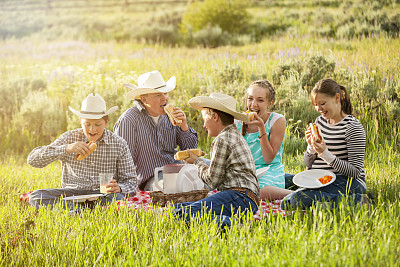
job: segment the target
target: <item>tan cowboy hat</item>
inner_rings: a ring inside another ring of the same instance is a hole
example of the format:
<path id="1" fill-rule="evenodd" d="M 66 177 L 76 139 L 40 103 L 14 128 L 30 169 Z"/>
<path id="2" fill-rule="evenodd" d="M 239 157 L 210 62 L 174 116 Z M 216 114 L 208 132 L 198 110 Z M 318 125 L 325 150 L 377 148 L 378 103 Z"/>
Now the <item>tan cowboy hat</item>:
<path id="1" fill-rule="evenodd" d="M 78 111 L 69 106 L 69 108 L 73 113 L 77 115 L 81 118 L 84 119 L 99 119 L 110 114 L 114 112 L 118 109 L 118 106 L 115 106 L 106 111 L 106 104 L 104 100 L 100 95 L 96 93 L 96 94 L 91 93 L 84 99 L 82 103 L 81 109 L 82 110 Z"/>
<path id="2" fill-rule="evenodd" d="M 249 118 L 244 114 L 240 113 L 236 111 L 236 105 L 237 101 L 232 97 L 224 94 L 218 93 L 211 93 L 210 96 L 201 96 L 195 97 L 189 100 L 189 105 L 194 108 L 200 110 L 203 108 L 210 108 L 222 111 L 231 115 L 237 119 L 245 122 L 249 122 Z"/>
<path id="3" fill-rule="evenodd" d="M 140 95 L 154 93 L 166 93 L 172 90 L 176 87 L 176 80 L 175 76 L 171 77 L 166 83 L 159 71 L 153 71 L 140 75 L 138 79 L 138 84 L 137 86 L 133 84 L 129 83 L 125 83 L 122 85 L 132 90 L 127 93 L 126 97 L 130 100 L 132 100 L 140 98 Z"/>

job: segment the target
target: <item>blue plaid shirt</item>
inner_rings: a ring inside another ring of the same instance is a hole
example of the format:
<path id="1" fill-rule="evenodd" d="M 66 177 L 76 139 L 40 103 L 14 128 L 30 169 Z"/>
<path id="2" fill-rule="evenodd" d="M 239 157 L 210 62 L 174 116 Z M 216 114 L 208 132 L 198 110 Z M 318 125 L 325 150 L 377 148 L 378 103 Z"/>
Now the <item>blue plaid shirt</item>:
<path id="1" fill-rule="evenodd" d="M 137 177 L 135 167 L 128 147 L 124 139 L 109 131 L 105 130 L 102 138 L 96 142 L 98 148 L 85 159 L 80 161 L 75 160 L 76 153 L 66 153 L 66 145 L 80 141 L 84 142 L 88 142 L 87 138 L 84 134 L 82 129 L 75 129 L 64 133 L 50 145 L 35 148 L 28 156 L 27 161 L 32 167 L 42 168 L 57 160 L 61 161 L 62 171 L 62 180 L 61 184 L 63 188 L 71 188 L 81 190 L 100 190 L 99 177 L 99 173 L 114 173 L 114 177 L 124 194 L 135 193 L 137 190 Z"/>
<path id="2" fill-rule="evenodd" d="M 135 101 L 135 106 L 125 111 L 120 117 L 114 126 L 114 132 L 118 135 L 124 138 L 127 142 L 134 162 L 136 166 L 139 181 L 143 183 L 154 176 L 154 169 L 168 164 L 179 163 L 173 158 L 177 151 L 177 145 L 182 150 L 190 149 L 198 147 L 198 142 L 197 133 L 191 128 L 185 132 L 178 126 L 173 126 L 170 121 L 167 115 L 160 115 L 157 125 L 148 113 L 146 109 L 139 102 Z"/>

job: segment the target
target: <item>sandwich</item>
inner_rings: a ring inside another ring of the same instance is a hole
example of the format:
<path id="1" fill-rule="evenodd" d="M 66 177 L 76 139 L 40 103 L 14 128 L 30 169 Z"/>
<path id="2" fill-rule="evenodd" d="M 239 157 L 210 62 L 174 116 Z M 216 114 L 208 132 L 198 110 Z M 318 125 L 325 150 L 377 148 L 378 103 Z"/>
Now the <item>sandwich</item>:
<path id="1" fill-rule="evenodd" d="M 175 154 L 174 157 L 175 160 L 183 160 L 190 157 L 188 150 L 189 152 L 189 150 L 196 155 L 200 157 L 200 156 L 204 156 L 206 154 L 198 148 L 196 149 L 192 149 L 180 151 Z"/>
<path id="2" fill-rule="evenodd" d="M 97 149 L 97 144 L 94 142 L 89 142 L 88 147 L 89 145 L 89 150 L 90 150 L 89 154 L 85 156 L 78 154 L 75 156 L 76 161 L 77 160 L 82 160 L 89 156 L 92 153 Z"/>
<path id="3" fill-rule="evenodd" d="M 253 112 L 249 110 L 247 110 L 244 114 L 248 117 L 250 121 L 254 119 L 255 118 L 255 114 L 257 114 L 257 112 Z"/>
<path id="4" fill-rule="evenodd" d="M 174 110 L 174 106 L 171 104 L 167 104 L 164 108 L 164 109 L 170 120 L 172 125 L 175 126 L 176 126 L 182 123 L 182 120 L 175 118 L 173 114 Z"/>
<path id="5" fill-rule="evenodd" d="M 319 127 L 318 125 L 314 123 L 310 123 L 311 132 L 314 139 L 316 143 L 322 143 L 323 139 L 324 140 Z"/>

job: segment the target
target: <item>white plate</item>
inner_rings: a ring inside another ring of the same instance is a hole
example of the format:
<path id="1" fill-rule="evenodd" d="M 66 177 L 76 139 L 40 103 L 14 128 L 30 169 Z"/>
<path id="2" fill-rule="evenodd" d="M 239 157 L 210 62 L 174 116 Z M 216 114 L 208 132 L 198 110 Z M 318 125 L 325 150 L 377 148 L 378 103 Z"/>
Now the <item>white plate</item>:
<path id="1" fill-rule="evenodd" d="M 100 197 L 104 196 L 106 194 L 90 194 L 88 195 L 78 195 L 67 197 L 64 198 L 64 200 L 72 201 L 77 202 L 85 202 L 86 200 L 88 201 L 92 201 L 96 200 Z"/>
<path id="2" fill-rule="evenodd" d="M 293 181 L 294 184 L 300 187 L 309 188 L 318 188 L 326 186 L 334 182 L 336 178 L 336 176 L 333 172 L 325 170 L 317 169 L 313 169 L 311 170 L 307 170 L 299 173 L 294 176 Z M 326 175 L 332 176 L 332 180 L 326 184 L 322 184 L 318 179 L 323 177 Z"/>
<path id="3" fill-rule="evenodd" d="M 198 177 L 198 173 L 197 168 L 195 165 L 191 164 L 186 164 L 186 165 L 182 167 L 178 174 L 177 181 L 177 188 L 179 192 L 187 192 L 193 190 L 199 190 L 203 188 L 204 188 L 204 184 L 202 180 Z"/>

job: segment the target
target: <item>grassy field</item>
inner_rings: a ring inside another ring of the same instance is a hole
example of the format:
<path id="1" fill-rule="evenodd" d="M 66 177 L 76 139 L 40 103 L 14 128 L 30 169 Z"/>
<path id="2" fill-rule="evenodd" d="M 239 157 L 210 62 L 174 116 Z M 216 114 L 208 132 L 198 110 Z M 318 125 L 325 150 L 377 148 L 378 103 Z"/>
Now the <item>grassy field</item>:
<path id="1" fill-rule="evenodd" d="M 112 1 L 114 6 L 91 9 L 87 5 L 107 5 L 106 1 L 77 1 L 64 8 L 69 3 L 52 0 L 53 9 L 34 8 L 29 15 L 29 1 L 4 1 L 0 13 L 0 103 L 0 266 L 145 266 L 398 266 L 400 261 L 400 136 L 400 62 L 399 37 L 370 29 L 382 29 L 375 25 L 361 23 L 363 10 L 369 9 L 364 18 L 377 18 L 386 23 L 384 11 L 393 22 L 399 12 L 399 1 L 390 1 L 381 9 L 367 1 L 355 1 L 359 6 L 337 1 L 294 1 L 270 1 L 250 8 L 252 22 L 265 30 L 258 33 L 264 37 L 257 42 L 243 41 L 241 45 L 212 48 L 194 47 L 181 47 L 176 43 L 169 43 L 153 33 L 155 28 L 167 27 L 169 33 L 175 32 L 186 5 L 162 5 L 153 13 L 153 6 L 130 5 L 121 13 L 123 1 Z M 310 105 L 309 90 L 320 77 L 332 77 L 349 89 L 356 115 L 368 134 L 365 166 L 368 189 L 376 195 L 373 205 L 358 207 L 343 205 L 334 210 L 313 209 L 285 217 L 273 216 L 254 223 L 250 221 L 235 225 L 226 233 L 221 233 L 214 223 L 208 224 L 205 217 L 188 226 L 173 219 L 171 211 L 160 212 L 119 209 L 115 204 L 105 210 L 98 208 L 92 211 L 73 215 L 61 210 L 38 210 L 19 202 L 19 196 L 34 189 L 60 187 L 61 170 L 59 162 L 36 170 L 25 163 L 27 154 L 36 146 L 48 144 L 65 130 L 78 127 L 78 119 L 67 111 L 69 105 L 77 109 L 89 92 L 99 92 L 110 106 L 118 105 L 120 109 L 110 117 L 110 130 L 120 114 L 133 104 L 124 98 L 127 90 L 120 85 L 125 82 L 137 83 L 137 75 L 157 69 L 167 79 L 175 74 L 178 86 L 170 95 L 170 101 L 185 110 L 190 124 L 199 134 L 199 147 L 208 153 L 211 140 L 203 129 L 200 113 L 188 107 L 187 102 L 192 97 L 217 91 L 235 96 L 243 110 L 245 88 L 255 79 L 266 78 L 274 83 L 277 93 L 276 111 L 284 114 L 288 122 L 285 140 L 284 163 L 286 173 L 296 173 L 305 169 L 302 156 L 306 146 L 304 139 L 305 126 L 318 116 Z M 351 7 L 345 15 L 341 15 L 347 4 Z M 357 30 L 368 32 L 357 36 Z M 47 1 L 36 1 L 44 6 Z"/>
<path id="2" fill-rule="evenodd" d="M 400 174 L 398 160 L 394 160 L 383 148 L 369 153 L 367 157 L 366 171 L 369 185 L 374 189 L 377 199 L 373 206 L 351 207 L 344 205 L 334 210 L 321 210 L 315 207 L 304 214 L 299 212 L 287 217 L 273 216 L 254 223 L 246 222 L 242 225 L 234 225 L 228 233 L 221 234 L 214 223 L 209 224 L 201 220 L 195 222 L 189 227 L 174 220 L 170 211 L 162 213 L 119 209 L 114 204 L 105 211 L 97 207 L 94 211 L 71 215 L 63 210 L 40 210 L 37 214 L 34 208 L 19 202 L 18 195 L 33 189 L 59 186 L 60 172 L 59 164 L 55 163 L 43 169 L 34 169 L 17 160 L 10 159 L 1 163 L 0 180 L 2 187 L 0 197 L 0 234 L 1 249 L 0 264 L 16 266 L 94 266 L 123 266 L 127 265 L 178 266 L 322 266 L 397 266 L 400 259 L 399 223 L 400 209 Z"/>

